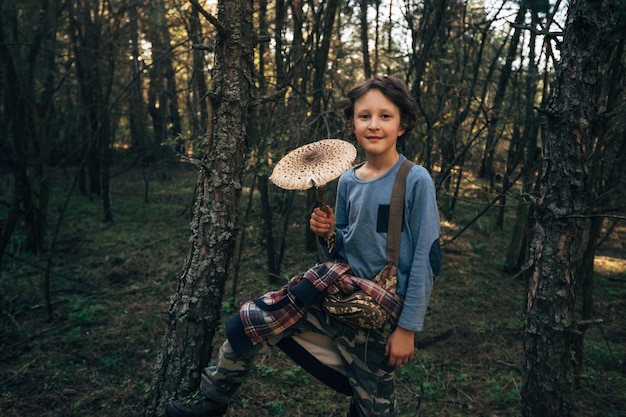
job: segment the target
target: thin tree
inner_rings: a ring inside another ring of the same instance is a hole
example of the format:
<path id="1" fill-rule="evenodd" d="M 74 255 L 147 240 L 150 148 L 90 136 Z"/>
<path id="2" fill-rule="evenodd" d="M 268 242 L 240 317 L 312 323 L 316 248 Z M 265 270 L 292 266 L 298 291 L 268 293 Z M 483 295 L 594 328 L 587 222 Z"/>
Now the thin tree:
<path id="1" fill-rule="evenodd" d="M 48 212 L 49 188 L 49 167 L 50 143 L 54 135 L 55 101 L 59 80 L 56 45 L 64 6 L 63 2 L 44 2 L 35 6 L 38 12 L 34 14 L 27 13 L 29 6 L 18 3 L 2 4 L 0 20 L 0 61 L 2 82 L 0 105 L 4 113 L 0 123 L 5 144 L 5 163 L 13 170 L 14 184 L 12 200 L 7 218 L 0 227 L 0 259 L 4 253 L 19 219 L 23 221 L 26 237 L 26 249 L 39 254 L 44 251 Z"/>
<path id="2" fill-rule="evenodd" d="M 182 131 L 174 67 L 174 59 L 170 31 L 165 14 L 166 7 L 164 1 L 160 0 L 149 6 L 148 10 L 150 14 L 150 24 L 148 30 L 148 36 L 152 44 L 153 63 L 150 69 L 150 78 L 148 96 L 148 109 L 153 123 L 153 139 L 144 151 L 147 155 L 145 163 L 149 165 L 162 158 L 162 144 L 168 140 L 179 138 Z M 182 152 L 180 148 L 176 150 Z"/>
<path id="3" fill-rule="evenodd" d="M 500 121 L 502 117 L 501 111 L 508 86 L 512 73 L 513 62 L 518 58 L 518 49 L 522 32 L 521 26 L 525 19 L 526 12 L 528 7 L 526 0 L 522 0 L 516 17 L 512 36 L 509 41 L 509 46 L 507 51 L 505 63 L 500 70 L 500 75 L 494 97 L 493 106 L 490 111 L 490 119 L 487 126 L 487 134 L 484 151 L 479 174 L 483 178 L 487 179 L 492 189 L 495 188 L 494 167 L 495 152 L 498 141 L 497 133 L 501 128 Z"/>
<path id="4" fill-rule="evenodd" d="M 82 122 L 89 139 L 86 147 L 89 155 L 86 167 L 89 177 L 89 192 L 101 196 L 103 211 L 103 220 L 108 223 L 113 221 L 110 193 L 110 150 L 113 135 L 112 126 L 112 113 L 109 107 L 111 98 L 116 65 L 115 54 L 117 47 L 116 42 L 120 33 L 120 25 L 124 20 L 124 14 L 115 14 L 110 2 L 97 3 L 91 2 L 78 2 L 71 4 L 70 17 L 70 36 L 75 59 L 76 75 L 81 103 L 85 109 Z"/>
<path id="5" fill-rule="evenodd" d="M 215 56 L 211 101 L 214 116 L 208 131 L 208 139 L 202 160 L 198 162 L 198 191 L 191 228 L 191 246 L 176 292 L 170 303 L 167 328 L 161 351 L 154 369 L 153 378 L 145 403 L 144 416 L 159 415 L 168 401 L 179 395 L 186 395 L 199 386 L 201 369 L 208 365 L 215 331 L 220 322 L 220 310 L 230 262 L 233 255 L 238 217 L 237 211 L 244 165 L 244 152 L 248 125 L 252 75 L 253 43 L 252 11 L 250 2 L 237 2 L 219 1 L 217 18 L 205 11 L 196 0 L 190 2 L 216 27 Z"/>
<path id="6" fill-rule="evenodd" d="M 190 115 L 191 137 L 193 141 L 204 135 L 204 129 L 208 124 L 210 116 L 207 101 L 208 88 L 205 73 L 205 69 L 207 65 L 204 58 L 206 46 L 204 44 L 204 38 L 199 14 L 195 8 L 191 8 L 187 16 L 189 28 L 188 29 L 189 37 L 193 43 L 191 58 L 192 58 L 192 81 L 190 82 L 191 98 L 193 101 L 190 105 L 188 111 Z"/>
<path id="7" fill-rule="evenodd" d="M 369 43 L 370 37 L 368 27 L 369 27 L 368 22 L 367 13 L 369 0 L 359 0 L 359 5 L 360 37 L 362 54 L 363 68 L 365 78 L 371 77 L 372 73 L 370 58 Z"/>
<path id="8" fill-rule="evenodd" d="M 129 112 L 128 110 L 129 130 L 132 145 L 141 149 L 147 139 L 145 113 L 145 105 L 143 95 L 143 78 L 144 66 L 140 51 L 141 45 L 140 46 L 139 30 L 140 12 L 138 4 L 134 4 L 128 9 L 129 19 L 129 30 L 130 68 L 128 94 Z"/>
<path id="9" fill-rule="evenodd" d="M 338 9 L 340 4 L 340 0 L 329 0 L 325 3 L 325 7 L 318 8 L 317 28 L 312 59 L 312 98 L 310 108 L 311 115 L 314 121 L 311 125 L 313 129 L 309 136 L 315 140 L 329 137 L 326 121 L 322 118 L 322 113 L 325 108 L 324 98 L 326 90 L 324 86 L 325 77 L 327 69 L 333 32 Z M 306 249 L 314 252 L 317 248 L 317 238 L 307 227 L 306 238 Z M 308 194 L 309 200 L 309 206 L 313 206 L 317 197 L 316 193 L 311 189 Z"/>
<path id="10" fill-rule="evenodd" d="M 543 140 L 544 163 L 539 182 L 539 192 L 535 209 L 536 218 L 532 239 L 533 254 L 524 327 L 524 354 L 522 401 L 522 416 L 527 417 L 565 417 L 573 415 L 575 403 L 576 351 L 580 336 L 580 326 L 575 317 L 575 297 L 583 254 L 589 242 L 584 235 L 588 225 L 593 196 L 589 189 L 589 163 L 592 159 L 593 143 L 597 138 L 593 129 L 595 123 L 602 115 L 603 102 L 600 98 L 600 86 L 614 46 L 606 39 L 614 39 L 624 5 L 618 0 L 571 0 L 569 7 L 565 32 L 561 47 L 561 58 L 546 118 L 545 134 Z"/>

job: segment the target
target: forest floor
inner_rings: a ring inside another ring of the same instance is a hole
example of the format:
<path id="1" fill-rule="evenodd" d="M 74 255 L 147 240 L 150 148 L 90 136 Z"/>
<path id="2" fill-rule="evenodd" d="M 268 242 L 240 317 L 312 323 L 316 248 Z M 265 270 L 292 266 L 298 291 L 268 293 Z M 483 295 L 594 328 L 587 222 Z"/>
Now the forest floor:
<path id="1" fill-rule="evenodd" d="M 101 417 L 141 416 L 144 397 L 163 337 L 169 297 L 174 294 L 189 246 L 189 224 L 197 174 L 187 166 L 151 170 L 147 203 L 142 170 L 120 170 L 113 179 L 112 195 L 114 223 L 103 224 L 99 199 L 72 195 L 51 260 L 50 289 L 53 316 L 50 320 L 43 295 L 47 254 L 36 256 L 22 250 L 23 235 L 16 234 L 0 268 L 0 417 L 96 416 Z M 443 219 L 444 265 L 433 294 L 424 331 L 416 337 L 417 352 L 415 361 L 397 370 L 397 393 L 403 417 L 432 416 L 448 417 L 463 416 L 503 417 L 520 415 L 523 320 L 526 280 L 501 273 L 514 209 L 508 209 L 504 232 L 495 226 L 495 210 L 479 219 L 458 238 L 447 242 L 483 207 L 479 189 L 467 189 L 453 220 Z M 626 411 L 626 328 L 623 321 L 626 308 L 626 228 L 622 223 L 601 246 L 596 262 L 594 297 L 596 316 L 603 321 L 588 328 L 585 335 L 585 361 L 577 393 L 576 416 L 618 417 Z M 346 416 L 348 399 L 325 388 L 275 350 L 262 356 L 226 416 L 231 417 L 321 417 Z M 264 272 L 265 255 L 257 209 L 253 209 L 244 228 L 246 236 L 234 305 L 270 290 Z M 283 271 L 286 278 L 318 262 L 320 254 L 303 249 L 307 209 L 303 207 L 291 217 Z M 70 177 L 60 172 L 54 177 L 49 222 L 53 230 L 69 189 Z M 232 282 L 228 282 L 224 303 L 224 319 L 231 314 Z M 8 199 L 8 183 L 0 181 L 0 199 Z M 214 353 L 224 336 L 221 329 L 214 342 Z M 244 192 L 242 206 L 248 201 Z"/>

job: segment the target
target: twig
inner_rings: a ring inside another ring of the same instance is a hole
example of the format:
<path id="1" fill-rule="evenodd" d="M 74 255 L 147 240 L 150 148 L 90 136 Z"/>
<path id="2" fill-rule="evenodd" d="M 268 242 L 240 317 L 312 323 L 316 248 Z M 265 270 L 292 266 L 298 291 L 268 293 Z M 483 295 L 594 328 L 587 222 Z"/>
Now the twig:
<path id="1" fill-rule="evenodd" d="M 56 329 L 67 323 L 63 321 L 60 321 L 55 324 L 34 334 L 14 343 L 15 344 L 5 346 L 4 348 L 10 350 L 14 350 L 16 347 L 26 343 L 33 340 L 38 337 L 46 333 Z"/>
<path id="2" fill-rule="evenodd" d="M 25 264 L 41 271 L 46 271 L 46 268 L 38 265 L 37 264 L 21 258 L 9 252 L 5 252 L 5 255 L 17 261 Z M 69 277 L 59 273 L 51 270 L 50 273 L 51 274 L 68 281 L 75 282 L 89 286 L 94 287 L 95 285 L 88 282 L 85 282 L 75 279 Z"/>
<path id="3" fill-rule="evenodd" d="M 521 173 L 516 176 L 513 179 L 500 193 L 498 193 L 497 197 L 490 202 L 488 202 L 487 206 L 470 221 L 458 232 L 454 236 L 449 239 L 441 243 L 443 244 L 452 242 L 455 240 L 460 236 L 468 229 L 486 213 L 500 201 L 501 196 L 508 192 L 509 189 L 513 187 L 513 186 L 521 176 Z"/>
<path id="4" fill-rule="evenodd" d="M 5 311 L 4 313 L 10 320 L 15 326 L 17 328 L 18 332 L 20 332 L 22 331 L 21 327 L 13 315 L 8 312 Z"/>
<path id="5" fill-rule="evenodd" d="M 0 382 L 0 386 L 2 386 L 6 385 L 18 376 L 21 372 L 29 367 L 35 362 L 39 359 L 37 358 L 36 358 L 31 361 L 27 363 L 24 365 L 19 369 L 10 377 Z"/>
<path id="6" fill-rule="evenodd" d="M 614 215 L 607 214 L 605 213 L 595 213 L 593 214 L 574 214 L 563 216 L 566 218 L 594 218 L 598 217 L 615 219 L 622 220 L 626 220 L 626 216 Z"/>
<path id="7" fill-rule="evenodd" d="M 217 18 L 207 11 L 201 6 L 197 0 L 189 0 L 196 10 L 201 14 L 217 29 L 219 33 L 223 35 L 227 35 L 228 33 L 227 29 L 219 22 Z"/>

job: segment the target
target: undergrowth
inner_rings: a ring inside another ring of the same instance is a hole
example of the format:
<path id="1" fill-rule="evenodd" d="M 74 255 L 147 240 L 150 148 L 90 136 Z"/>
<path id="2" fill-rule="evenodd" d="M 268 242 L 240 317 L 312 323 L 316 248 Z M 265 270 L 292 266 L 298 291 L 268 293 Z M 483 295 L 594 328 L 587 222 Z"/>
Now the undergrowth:
<path id="1" fill-rule="evenodd" d="M 189 226 L 196 176 L 190 166 L 171 168 L 167 175 L 152 176 L 148 203 L 143 200 L 144 187 L 141 172 L 129 170 L 114 178 L 112 191 L 114 223 L 103 224 L 99 200 L 73 195 L 52 260 L 51 297 L 54 319 L 48 320 L 41 288 L 48 253 L 38 256 L 22 251 L 20 231 L 14 235 L 9 254 L 3 260 L 0 281 L 0 415 L 6 417 L 93 416 L 97 417 L 141 416 L 143 399 L 162 340 L 169 297 L 174 293 L 188 250 Z M 508 231 L 497 230 L 494 213 L 488 214 L 454 241 L 444 244 L 444 268 L 436 283 L 424 331 L 416 336 L 417 355 L 413 362 L 397 370 L 397 395 L 403 417 L 431 416 L 450 417 L 474 415 L 496 417 L 520 416 L 523 311 L 525 300 L 524 278 L 507 276 L 502 273 Z M 577 416 L 611 417 L 621 415 L 626 407 L 626 334 L 622 320 L 626 295 L 626 278 L 623 243 L 626 232 L 623 228 L 602 248 L 596 268 L 596 315 L 603 320 L 586 331 L 585 360 L 578 388 Z M 343 417 L 347 413 L 348 399 L 329 390 L 276 350 L 261 356 L 252 374 L 226 416 Z M 231 292 L 232 282 L 227 283 L 223 312 L 225 319 L 239 303 L 269 290 L 264 270 L 264 243 L 258 227 L 249 219 L 236 294 Z M 305 197 L 297 196 L 300 205 L 289 230 L 284 278 L 308 268 L 320 255 L 304 250 Z M 453 220 L 442 221 L 444 240 L 459 231 L 482 207 L 460 201 Z M 68 188 L 62 176 L 55 177 L 50 220 L 54 221 Z M 220 328 L 214 342 L 214 353 L 224 335 Z"/>

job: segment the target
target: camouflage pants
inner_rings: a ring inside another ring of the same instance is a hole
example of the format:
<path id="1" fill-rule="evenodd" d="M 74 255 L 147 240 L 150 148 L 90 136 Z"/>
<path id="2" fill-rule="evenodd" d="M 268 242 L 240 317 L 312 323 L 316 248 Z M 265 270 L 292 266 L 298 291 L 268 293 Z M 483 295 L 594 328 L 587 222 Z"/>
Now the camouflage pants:
<path id="1" fill-rule="evenodd" d="M 228 402 L 251 370 L 256 356 L 263 351 L 275 345 L 285 338 L 303 336 L 312 332 L 328 341 L 326 349 L 330 346 L 334 352 L 329 352 L 334 358 L 326 366 L 340 368 L 340 372 L 346 377 L 352 390 L 352 415 L 357 409 L 359 417 L 397 417 L 398 411 L 394 391 L 394 368 L 387 365 L 388 358 L 384 355 L 385 346 L 393 327 L 389 324 L 379 331 L 357 330 L 329 318 L 315 304 L 307 312 L 303 318 L 283 333 L 255 346 L 242 354 L 236 356 L 227 339 L 222 345 L 219 351 L 217 365 L 205 368 L 202 375 L 202 390 L 210 398 L 219 402 Z"/>

